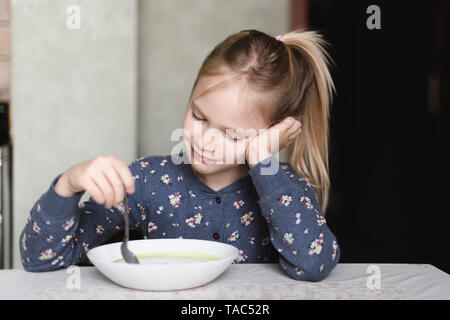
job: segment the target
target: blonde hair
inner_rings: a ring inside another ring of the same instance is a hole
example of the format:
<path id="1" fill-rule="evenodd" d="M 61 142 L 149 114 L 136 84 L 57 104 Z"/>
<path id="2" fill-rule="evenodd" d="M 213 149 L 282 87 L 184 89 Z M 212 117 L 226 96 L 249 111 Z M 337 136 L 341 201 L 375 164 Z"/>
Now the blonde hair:
<path id="1" fill-rule="evenodd" d="M 204 60 L 194 83 L 189 101 L 192 101 L 193 93 L 200 78 L 228 73 L 235 76 L 228 81 L 207 89 L 202 95 L 214 88 L 231 83 L 237 78 L 245 80 L 248 87 L 246 98 L 251 106 L 263 108 L 264 115 L 271 125 L 278 123 L 287 117 L 293 117 L 302 122 L 302 131 L 288 148 L 289 164 L 298 175 L 308 181 L 315 189 L 321 210 L 325 214 L 328 203 L 328 197 L 330 186 L 328 158 L 328 146 L 330 107 L 335 89 L 329 68 L 332 61 L 325 49 L 328 44 L 318 32 L 298 29 L 283 35 L 283 42 L 267 34 L 256 30 L 244 30 L 229 36 L 215 47 Z"/>

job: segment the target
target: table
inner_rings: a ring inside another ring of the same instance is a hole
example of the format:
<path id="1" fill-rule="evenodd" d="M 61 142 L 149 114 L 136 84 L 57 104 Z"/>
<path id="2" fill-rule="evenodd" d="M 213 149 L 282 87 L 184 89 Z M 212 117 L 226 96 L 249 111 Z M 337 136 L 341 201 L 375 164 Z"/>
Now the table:
<path id="1" fill-rule="evenodd" d="M 278 264 L 233 264 L 214 281 L 201 287 L 186 290 L 159 292 L 140 291 L 120 287 L 101 274 L 95 267 L 72 267 L 49 272 L 32 273 L 20 269 L 8 270 L 0 270 L 0 299 L 97 299 L 101 300 L 106 299 L 217 299 L 230 300 L 249 299 L 253 300 L 268 299 L 381 299 L 450 299 L 450 276 L 432 265 L 421 264 L 348 264 L 341 263 L 331 272 L 327 278 L 319 282 L 299 281 L 289 278 Z M 379 290 L 374 279 L 379 275 Z M 74 277 L 79 275 L 78 283 Z"/>

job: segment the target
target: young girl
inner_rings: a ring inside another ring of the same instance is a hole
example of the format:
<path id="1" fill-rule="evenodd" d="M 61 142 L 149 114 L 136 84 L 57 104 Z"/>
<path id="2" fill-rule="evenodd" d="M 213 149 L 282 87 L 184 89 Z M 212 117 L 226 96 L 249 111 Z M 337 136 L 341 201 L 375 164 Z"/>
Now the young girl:
<path id="1" fill-rule="evenodd" d="M 128 166 L 113 156 L 101 156 L 73 166 L 53 180 L 50 187 L 34 205 L 20 238 L 21 257 L 24 268 L 29 271 L 46 271 L 68 266 L 84 259 L 88 250 L 101 244 L 124 227 L 122 201 L 127 195 L 130 211 L 130 223 L 145 239 L 160 238 L 190 238 L 218 241 L 236 246 L 241 251 L 234 263 L 277 262 L 295 280 L 318 281 L 324 279 L 339 261 L 340 251 L 336 238 L 327 226 L 324 216 L 327 207 L 329 187 L 328 168 L 328 132 L 329 108 L 334 88 L 328 68 L 331 61 L 324 48 L 325 43 L 317 32 L 297 30 L 276 38 L 255 30 L 244 30 L 230 36 L 215 47 L 202 64 L 192 90 L 183 124 L 183 149 L 178 155 L 152 156 L 137 159 Z M 276 152 L 285 147 L 289 147 L 289 162 L 277 162 Z M 278 139 L 275 143 L 260 143 L 276 132 Z M 86 190 L 91 196 L 88 202 L 78 203 Z M 257 134 L 241 135 L 251 129 Z"/>

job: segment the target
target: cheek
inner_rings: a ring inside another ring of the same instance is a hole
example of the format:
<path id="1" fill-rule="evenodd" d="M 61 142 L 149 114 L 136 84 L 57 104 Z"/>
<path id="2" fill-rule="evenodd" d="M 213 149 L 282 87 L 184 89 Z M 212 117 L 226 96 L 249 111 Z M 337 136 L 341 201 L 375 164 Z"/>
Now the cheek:
<path id="1" fill-rule="evenodd" d="M 183 131 L 187 133 L 183 134 L 191 138 L 193 138 L 196 131 L 194 129 L 196 123 L 195 119 L 193 119 L 189 114 L 185 116 L 183 123 Z"/>
<path id="2" fill-rule="evenodd" d="M 231 157 L 231 159 L 236 160 L 242 157 L 243 155 L 245 158 L 245 142 L 239 141 L 235 142 L 227 141 L 224 147 L 224 151 L 227 156 L 227 157 Z"/>
<path id="3" fill-rule="evenodd" d="M 189 131 L 191 130 L 192 122 L 188 115 L 186 114 L 183 120 L 182 127 L 183 131 Z"/>
<path id="4" fill-rule="evenodd" d="M 182 129 L 183 137 L 183 141 L 186 147 L 190 147 L 190 145 L 192 142 L 193 133 L 194 133 L 192 120 L 187 117 L 186 117 L 183 122 Z"/>
<path id="5" fill-rule="evenodd" d="M 245 140 L 241 140 L 236 143 L 236 149 L 237 159 L 245 159 L 246 144 Z"/>
<path id="6" fill-rule="evenodd" d="M 183 122 L 183 131 L 185 131 L 189 137 L 191 143 L 195 142 L 196 140 L 199 146 L 202 139 L 202 132 L 203 134 L 205 128 L 203 124 L 200 122 L 196 120 L 190 115 L 186 115 L 186 116 Z M 185 139 L 188 138 L 187 136 Z"/>

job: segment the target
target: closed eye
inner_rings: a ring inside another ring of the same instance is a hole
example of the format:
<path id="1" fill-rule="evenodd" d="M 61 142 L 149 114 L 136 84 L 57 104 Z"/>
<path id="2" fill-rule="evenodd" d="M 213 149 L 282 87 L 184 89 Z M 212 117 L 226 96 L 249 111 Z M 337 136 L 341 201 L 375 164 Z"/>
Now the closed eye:
<path id="1" fill-rule="evenodd" d="M 205 121 L 205 119 L 202 119 L 196 116 L 193 112 L 192 110 L 192 115 L 194 118 L 195 119 L 199 121 Z"/>
<path id="2" fill-rule="evenodd" d="M 231 134 L 227 134 L 227 137 L 232 140 L 236 142 L 237 141 L 238 141 L 242 140 L 242 136 L 241 138 L 240 136 L 235 134 L 235 133 Z"/>
<path id="3" fill-rule="evenodd" d="M 233 141 L 235 141 L 235 142 L 240 140 L 242 140 L 236 137 L 232 137 L 227 135 L 227 137 Z"/>
<path id="4" fill-rule="evenodd" d="M 233 137 L 229 135 L 226 135 L 224 131 L 223 134 L 224 134 L 231 140 L 235 142 L 242 140 L 243 139 L 235 136 Z M 194 114 L 193 110 L 191 110 L 192 117 L 196 120 L 199 121 L 206 121 L 206 119 L 199 118 L 199 117 Z"/>

